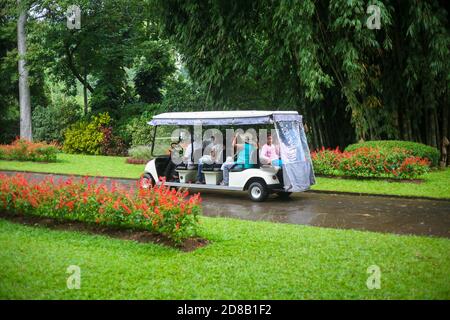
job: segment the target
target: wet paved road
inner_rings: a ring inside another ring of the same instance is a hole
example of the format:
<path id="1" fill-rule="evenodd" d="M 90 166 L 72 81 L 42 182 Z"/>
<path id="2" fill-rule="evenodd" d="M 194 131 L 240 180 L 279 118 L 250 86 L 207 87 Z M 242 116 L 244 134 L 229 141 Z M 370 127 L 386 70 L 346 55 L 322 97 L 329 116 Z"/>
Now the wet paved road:
<path id="1" fill-rule="evenodd" d="M 288 200 L 282 200 L 272 195 L 266 202 L 256 203 L 249 200 L 245 192 L 236 192 L 232 191 L 222 192 L 206 190 L 202 192 L 204 215 L 214 217 L 218 216 L 244 219 L 249 220 L 263 220 L 275 222 L 307 225 L 343 229 L 353 229 L 402 234 L 430 235 L 450 238 L 450 201 L 409 199 L 392 198 L 388 197 L 342 195 L 338 194 L 305 193 L 297 194 Z M 113 179 L 121 183 L 129 185 L 135 185 L 137 181 L 118 179 Z M 31 174 L 36 178 L 43 178 L 46 174 Z M 52 175 L 56 178 L 62 176 Z"/>

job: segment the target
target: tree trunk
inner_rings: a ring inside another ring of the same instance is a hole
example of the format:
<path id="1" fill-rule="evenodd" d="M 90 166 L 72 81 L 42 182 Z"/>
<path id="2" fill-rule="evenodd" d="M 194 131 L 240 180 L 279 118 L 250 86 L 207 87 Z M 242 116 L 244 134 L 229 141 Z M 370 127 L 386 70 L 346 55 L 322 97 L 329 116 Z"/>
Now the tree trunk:
<path id="1" fill-rule="evenodd" d="M 435 122 L 435 138 L 436 146 L 439 150 L 440 144 L 440 136 L 441 138 L 440 131 L 440 127 L 438 114 L 437 109 L 437 107 L 436 106 L 433 110 L 433 114 Z"/>
<path id="2" fill-rule="evenodd" d="M 401 133 L 400 137 L 404 140 L 409 140 L 412 138 L 409 136 L 408 123 L 408 116 L 405 112 L 405 111 L 402 106 L 399 113 L 401 116 L 401 121 L 400 119 L 401 126 L 400 131 L 401 129 Z"/>
<path id="3" fill-rule="evenodd" d="M 315 109 L 311 108 L 311 111 L 312 119 L 314 123 L 314 127 L 316 132 L 317 146 L 318 148 L 324 146 L 323 141 L 321 129 L 320 118 L 321 117 L 317 115 L 317 111 Z"/>
<path id="4" fill-rule="evenodd" d="M 429 126 L 429 134 L 430 136 L 429 141 L 429 145 L 431 146 L 438 147 L 436 140 L 436 125 L 435 127 L 436 121 L 434 115 L 434 111 L 432 110 L 426 111 L 429 112 L 428 120 L 430 125 Z"/>
<path id="5" fill-rule="evenodd" d="M 17 39 L 19 59 L 18 63 L 19 83 L 19 94 L 20 116 L 20 138 L 32 141 L 31 107 L 30 96 L 30 92 L 28 78 L 28 70 L 26 64 L 26 29 L 25 31 L 27 17 L 27 13 L 25 7 L 21 5 L 21 0 L 17 0 L 17 4 L 20 11 L 17 26 Z"/>
<path id="6" fill-rule="evenodd" d="M 86 66 L 84 69 L 84 78 L 83 89 L 84 107 L 84 115 L 87 115 L 88 113 L 88 104 L 87 87 L 87 77 Z"/>
<path id="7" fill-rule="evenodd" d="M 315 118 L 314 112 L 311 109 L 310 114 L 311 119 L 310 123 L 312 124 L 312 130 L 314 141 L 314 149 L 318 149 L 320 146 L 320 142 L 318 136 L 318 131 Z"/>

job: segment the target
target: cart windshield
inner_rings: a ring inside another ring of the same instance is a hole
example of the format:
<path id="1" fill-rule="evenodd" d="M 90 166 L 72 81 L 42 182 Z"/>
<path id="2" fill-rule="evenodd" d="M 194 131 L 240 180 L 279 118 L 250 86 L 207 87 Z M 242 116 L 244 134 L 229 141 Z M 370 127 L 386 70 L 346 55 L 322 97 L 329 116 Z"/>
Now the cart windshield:
<path id="1" fill-rule="evenodd" d="M 170 155 L 170 151 L 174 149 L 178 150 L 180 153 L 183 152 L 183 147 L 186 147 L 190 142 L 190 136 L 188 127 L 184 128 L 178 126 L 170 125 L 166 125 L 164 126 L 159 126 L 155 127 L 154 137 L 153 140 L 152 153 L 154 157 L 162 156 L 166 156 Z"/>

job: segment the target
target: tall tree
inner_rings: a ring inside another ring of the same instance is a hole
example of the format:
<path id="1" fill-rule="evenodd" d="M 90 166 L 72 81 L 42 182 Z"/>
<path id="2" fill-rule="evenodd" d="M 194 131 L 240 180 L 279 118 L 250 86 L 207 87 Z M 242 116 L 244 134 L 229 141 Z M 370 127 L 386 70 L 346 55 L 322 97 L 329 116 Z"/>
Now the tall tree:
<path id="1" fill-rule="evenodd" d="M 229 93 L 240 89 L 241 83 L 235 79 L 254 81 L 261 97 L 267 101 L 261 105 L 297 110 L 305 115 L 314 146 L 340 146 L 362 139 L 405 139 L 424 142 L 436 146 L 442 132 L 448 132 L 448 111 L 450 72 L 448 13 L 442 1 L 434 0 L 380 0 L 376 1 L 356 0 L 249 1 L 245 0 L 210 0 L 206 1 L 182 0 L 155 0 L 158 13 L 166 35 L 175 43 L 193 79 L 211 89 L 211 96 L 216 101 L 226 101 Z M 372 13 L 367 11 L 369 4 L 379 7 L 381 29 L 368 28 L 367 22 Z M 249 96 L 243 92 L 241 98 L 244 102 Z"/>
<path id="2" fill-rule="evenodd" d="M 17 6 L 19 11 L 19 15 L 17 23 L 17 43 L 19 58 L 18 64 L 19 82 L 19 94 L 20 116 L 20 138 L 31 141 L 32 139 L 31 107 L 28 69 L 26 63 L 27 44 L 26 36 L 26 32 L 27 10 L 26 6 L 21 0 L 17 0 Z"/>
<path id="3" fill-rule="evenodd" d="M 44 48 L 42 52 L 42 61 L 46 63 L 51 74 L 58 80 L 65 83 L 68 88 L 73 88 L 78 80 L 84 87 L 85 104 L 88 91 L 90 95 L 90 106 L 93 112 L 103 110 L 114 114 L 122 106 L 131 101 L 134 93 L 130 79 L 134 74 L 129 70 L 139 65 L 138 82 L 141 86 L 137 90 L 142 99 L 147 92 L 158 100 L 160 83 L 156 83 L 170 71 L 167 65 L 174 63 L 171 59 L 168 45 L 160 43 L 151 15 L 151 6 L 148 1 L 138 0 L 79 0 L 77 4 L 81 10 L 81 28 L 71 30 L 66 27 L 65 16 L 67 7 L 74 2 L 70 0 L 35 0 L 35 10 L 42 18 L 36 25 L 34 33 L 39 35 L 40 46 Z M 149 81 L 152 81 L 150 89 L 144 92 Z M 152 101 L 156 99 L 147 97 L 142 100 Z"/>

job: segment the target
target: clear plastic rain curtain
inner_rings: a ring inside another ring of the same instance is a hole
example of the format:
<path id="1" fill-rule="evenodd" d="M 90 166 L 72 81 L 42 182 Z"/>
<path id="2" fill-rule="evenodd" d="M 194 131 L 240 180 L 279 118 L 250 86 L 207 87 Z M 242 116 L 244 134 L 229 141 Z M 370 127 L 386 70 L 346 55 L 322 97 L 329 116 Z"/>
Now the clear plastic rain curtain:
<path id="1" fill-rule="evenodd" d="M 311 185 L 315 184 L 315 178 L 310 154 L 303 125 L 301 116 L 298 116 L 298 120 L 292 120 L 292 117 L 274 116 L 275 127 L 280 145 L 280 155 L 282 163 L 284 186 L 285 191 L 290 192 L 298 192 L 308 190 Z"/>

